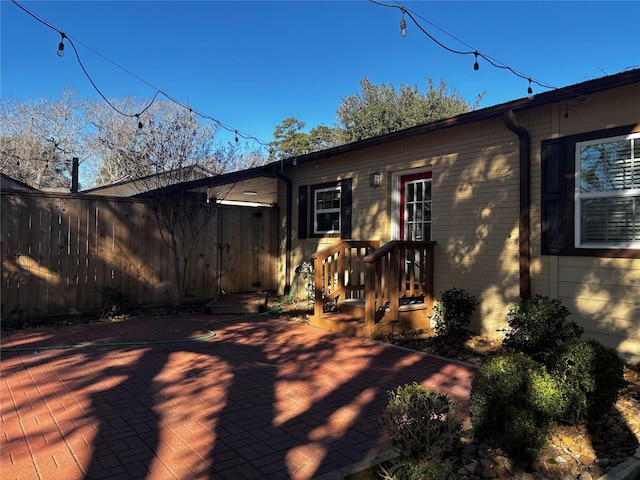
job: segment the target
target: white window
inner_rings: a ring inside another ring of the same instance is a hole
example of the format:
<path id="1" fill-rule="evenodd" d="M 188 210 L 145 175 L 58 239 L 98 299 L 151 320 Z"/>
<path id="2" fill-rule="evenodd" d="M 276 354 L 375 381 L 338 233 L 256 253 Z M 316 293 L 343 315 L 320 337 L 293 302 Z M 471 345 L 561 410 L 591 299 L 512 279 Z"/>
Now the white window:
<path id="1" fill-rule="evenodd" d="M 314 234 L 337 233 L 341 232 L 341 186 L 334 187 L 314 189 Z"/>
<path id="2" fill-rule="evenodd" d="M 600 139 L 576 143 L 575 159 L 576 175 L 575 202 L 575 246 L 585 248 L 640 248 L 640 133 L 630 135 Z"/>

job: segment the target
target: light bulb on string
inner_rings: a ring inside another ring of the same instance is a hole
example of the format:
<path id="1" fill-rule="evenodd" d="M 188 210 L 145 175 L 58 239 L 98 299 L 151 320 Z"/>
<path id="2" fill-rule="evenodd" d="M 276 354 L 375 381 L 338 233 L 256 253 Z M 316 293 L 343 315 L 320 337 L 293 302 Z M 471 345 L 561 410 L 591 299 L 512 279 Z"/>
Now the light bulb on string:
<path id="1" fill-rule="evenodd" d="M 533 98 L 533 90 L 531 85 L 532 81 L 530 77 L 528 80 L 529 83 L 527 91 L 528 95 L 528 98 L 531 99 Z"/>
<path id="2" fill-rule="evenodd" d="M 235 142 L 238 143 L 239 141 L 238 137 L 238 133 L 236 129 L 235 134 Z"/>
<path id="3" fill-rule="evenodd" d="M 475 58 L 475 62 L 473 67 L 475 71 L 479 70 L 478 56 L 478 52 L 474 52 Z"/>
<path id="4" fill-rule="evenodd" d="M 63 41 L 66 36 L 65 34 L 61 32 L 61 40 L 59 43 L 58 47 L 57 54 L 59 57 L 63 57 L 64 55 L 64 48 L 65 46 Z"/>
<path id="5" fill-rule="evenodd" d="M 401 37 L 403 37 L 403 38 L 407 36 L 406 23 L 406 21 L 404 17 L 405 11 L 404 7 L 403 9 L 402 7 L 402 17 L 400 23 L 400 29 Z"/>
<path id="6" fill-rule="evenodd" d="M 138 121 L 138 129 L 142 129 L 143 127 L 143 123 L 141 122 L 138 114 L 136 114 L 135 117 Z"/>

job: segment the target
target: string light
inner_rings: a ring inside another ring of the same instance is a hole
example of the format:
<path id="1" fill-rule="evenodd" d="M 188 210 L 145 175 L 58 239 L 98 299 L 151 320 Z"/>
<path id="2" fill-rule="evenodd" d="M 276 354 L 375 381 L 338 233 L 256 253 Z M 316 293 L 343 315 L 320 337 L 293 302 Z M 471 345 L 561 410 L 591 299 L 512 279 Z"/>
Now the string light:
<path id="1" fill-rule="evenodd" d="M 406 21 L 404 17 L 405 13 L 405 9 L 403 8 L 401 8 L 402 13 L 402 17 L 400 21 L 400 29 L 401 37 L 403 37 L 403 38 L 407 36 L 406 23 Z"/>
<path id="2" fill-rule="evenodd" d="M 396 0 L 393 0 L 396 4 L 389 4 L 376 0 L 368 0 L 372 3 L 385 7 L 396 8 L 402 11 L 404 21 L 405 14 L 416 26 L 423 33 L 431 40 L 442 48 L 452 53 L 462 55 L 475 55 L 474 70 L 479 70 L 478 56 L 494 67 L 506 70 L 514 75 L 523 79 L 528 80 L 529 84 L 528 92 L 531 96 L 533 92 L 531 85 L 535 84 L 543 88 L 555 90 L 563 90 L 574 94 L 581 102 L 587 98 L 583 95 L 572 92 L 568 89 L 564 88 L 560 89 L 552 85 L 533 79 L 526 75 L 503 63 L 493 59 L 489 56 L 473 48 L 458 38 L 436 25 L 417 14 L 415 15 L 452 38 L 473 50 L 465 51 L 456 50 L 449 47 L 438 40 L 432 35 L 417 21 L 412 12 Z"/>
<path id="3" fill-rule="evenodd" d="M 57 55 L 60 57 L 63 57 L 64 55 L 64 48 L 65 46 L 63 41 L 66 36 L 62 31 L 61 33 L 61 40 L 58 45 Z"/>
<path id="4" fill-rule="evenodd" d="M 532 80 L 530 77 L 528 80 L 529 84 L 527 90 L 527 91 L 529 98 L 532 98 L 533 94 L 533 90 L 531 84 L 532 84 Z"/>
<path id="5" fill-rule="evenodd" d="M 158 95 L 161 94 L 171 102 L 181 107 L 186 109 L 204 119 L 212 121 L 219 127 L 227 131 L 236 133 L 236 142 L 238 136 L 246 140 L 252 140 L 263 146 L 267 146 L 268 142 L 263 141 L 254 136 L 239 131 L 208 115 L 193 109 L 188 105 L 177 100 L 165 92 L 146 81 L 82 42 L 64 33 L 53 25 L 21 5 L 17 0 L 11 0 L 14 4 L 37 21 L 60 34 L 63 40 L 66 38 L 73 49 L 77 60 L 82 70 L 94 89 L 111 108 L 121 115 L 130 118 L 137 118 L 148 110 L 157 99 Z M 78 43 L 135 78 L 156 90 L 155 94 L 149 104 L 140 111 L 136 113 L 127 113 L 122 111 L 110 102 L 97 86 L 82 63 L 80 56 L 73 40 L 77 41 Z M 62 57 L 64 49 L 64 43 L 61 41 L 58 46 L 58 55 Z M 139 121 L 138 125 L 141 129 L 143 124 Z"/>

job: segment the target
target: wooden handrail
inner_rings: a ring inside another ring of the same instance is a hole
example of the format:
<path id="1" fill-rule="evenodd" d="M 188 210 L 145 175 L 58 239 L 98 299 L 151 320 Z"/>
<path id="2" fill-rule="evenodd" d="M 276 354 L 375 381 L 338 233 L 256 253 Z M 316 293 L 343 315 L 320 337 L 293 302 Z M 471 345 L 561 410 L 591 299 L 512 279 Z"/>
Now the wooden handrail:
<path id="1" fill-rule="evenodd" d="M 426 246 L 433 245 L 437 245 L 437 241 L 407 241 L 395 240 L 387 243 L 381 247 L 377 249 L 365 257 L 365 262 L 370 263 L 375 262 L 377 258 L 381 257 L 391 250 L 395 248 L 399 245 L 403 245 L 408 246 L 413 248 Z"/>
<path id="2" fill-rule="evenodd" d="M 342 251 L 346 248 L 363 247 L 376 249 L 380 249 L 380 241 L 357 241 L 341 240 L 325 248 L 314 253 L 312 256 L 313 259 L 320 258 L 326 258 L 331 255 L 340 251 Z"/>
<path id="3" fill-rule="evenodd" d="M 377 318 L 384 316 L 392 320 L 399 319 L 400 298 L 408 298 L 422 297 L 425 304 L 431 306 L 433 302 L 433 288 L 434 248 L 437 242 L 403 241 L 396 240 L 388 243 L 365 257 L 366 270 L 365 301 L 365 321 L 371 332 L 374 328 Z"/>
<path id="4" fill-rule="evenodd" d="M 314 270 L 314 315 L 319 316 L 323 315 L 324 306 L 327 302 L 340 297 L 344 298 L 347 291 L 356 295 L 364 291 L 364 282 L 360 282 L 361 270 L 359 264 L 363 262 L 364 257 L 371 251 L 380 247 L 380 241 L 361 241 L 341 240 L 313 254 Z M 365 255 L 361 255 L 363 248 Z"/>
<path id="5" fill-rule="evenodd" d="M 434 248 L 437 242 L 429 241 L 390 241 L 381 247 L 377 241 L 341 241 L 313 254 L 315 292 L 314 315 L 319 316 L 323 314 L 325 304 L 334 299 L 365 298 L 365 323 L 368 331 L 373 333 L 376 322 L 383 317 L 393 320 L 399 319 L 400 298 L 423 298 L 425 304 L 431 306 L 433 302 L 433 286 Z M 368 254 L 362 256 L 362 249 Z"/>

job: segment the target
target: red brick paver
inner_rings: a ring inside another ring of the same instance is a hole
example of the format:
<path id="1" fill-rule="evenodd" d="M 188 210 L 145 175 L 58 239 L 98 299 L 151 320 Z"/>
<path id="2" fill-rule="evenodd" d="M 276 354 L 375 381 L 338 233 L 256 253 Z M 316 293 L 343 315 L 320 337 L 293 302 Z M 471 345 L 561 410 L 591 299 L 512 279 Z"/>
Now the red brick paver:
<path id="1" fill-rule="evenodd" d="M 201 327 L 213 317 L 195 315 L 136 319 L 118 323 L 93 324 L 8 333 L 2 336 L 0 399 L 0 475 L 2 479 L 82 480 L 115 479 L 281 479 L 304 480 L 327 474 L 384 452 L 388 447 L 378 419 L 387 401 L 387 390 L 415 381 L 450 395 L 467 405 L 473 368 L 366 340 L 341 336 L 308 326 L 263 316 L 219 322 L 212 326 L 218 335 L 206 341 L 38 350 L 41 346 L 104 342 L 161 341 L 202 337 Z M 30 349 L 19 353 L 6 351 L 17 346 Z"/>

